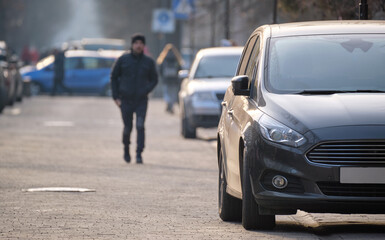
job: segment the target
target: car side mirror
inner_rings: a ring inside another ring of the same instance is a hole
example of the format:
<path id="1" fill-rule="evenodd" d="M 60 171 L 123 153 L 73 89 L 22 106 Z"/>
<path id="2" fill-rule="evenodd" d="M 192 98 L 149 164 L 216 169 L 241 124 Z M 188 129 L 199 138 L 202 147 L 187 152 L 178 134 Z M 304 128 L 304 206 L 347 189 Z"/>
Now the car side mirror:
<path id="1" fill-rule="evenodd" d="M 234 95 L 244 96 L 248 96 L 250 95 L 249 82 L 249 77 L 246 75 L 242 75 L 240 76 L 236 76 L 231 80 L 232 88 Z"/>
<path id="2" fill-rule="evenodd" d="M 189 74 L 189 71 L 187 70 L 180 70 L 178 73 L 178 78 L 181 79 L 187 78 Z"/>

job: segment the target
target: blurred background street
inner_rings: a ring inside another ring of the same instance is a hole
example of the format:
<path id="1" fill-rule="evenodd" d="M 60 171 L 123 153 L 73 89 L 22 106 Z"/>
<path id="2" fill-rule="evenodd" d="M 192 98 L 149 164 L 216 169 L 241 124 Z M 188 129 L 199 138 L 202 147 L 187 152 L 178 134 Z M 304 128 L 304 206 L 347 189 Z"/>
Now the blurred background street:
<path id="1" fill-rule="evenodd" d="M 178 103 L 166 112 L 166 103 L 163 98 L 166 82 L 163 75 L 159 73 L 159 83 L 151 94 L 146 122 L 146 147 L 143 153 L 144 165 L 124 162 L 121 138 L 123 126 L 120 112 L 111 98 L 110 70 L 116 59 L 131 48 L 131 35 L 141 32 L 147 37 L 144 53 L 155 60 L 162 59 L 161 54 L 167 44 L 180 53 L 181 61 L 176 89 L 179 90 L 183 79 L 188 79 L 190 68 L 198 50 L 207 48 L 244 46 L 250 35 L 258 27 L 267 24 L 317 20 L 359 20 L 359 0 L 123 0 L 0 0 L 0 239 L 385 239 L 385 215 L 369 215 L 311 214 L 300 211 L 295 215 L 277 216 L 277 227 L 272 231 L 246 231 L 239 222 L 223 222 L 218 215 L 218 173 L 216 143 L 216 127 L 193 129 L 197 134 L 182 134 L 182 123 L 185 118 Z M 65 84 L 71 91 L 59 91 L 52 97 L 54 54 L 59 51 L 65 52 Z M 200 101 L 208 100 L 217 112 L 226 92 L 214 85 L 207 96 L 208 90 L 202 88 L 203 94 L 194 96 Z M 368 19 L 385 20 L 385 0 L 368 0 Z M 29 192 L 28 189 L 49 187 L 84 188 L 90 192 L 59 192 Z M 131 139 L 131 154 L 134 154 L 136 131 L 134 127 Z M 220 74 L 224 65 L 219 61 L 215 61 Z M 218 117 L 216 111 L 210 119 L 216 121 Z M 224 82 L 230 84 L 231 75 Z M 243 49 L 237 49 L 237 58 Z M 209 75 L 208 81 L 215 77 Z"/>

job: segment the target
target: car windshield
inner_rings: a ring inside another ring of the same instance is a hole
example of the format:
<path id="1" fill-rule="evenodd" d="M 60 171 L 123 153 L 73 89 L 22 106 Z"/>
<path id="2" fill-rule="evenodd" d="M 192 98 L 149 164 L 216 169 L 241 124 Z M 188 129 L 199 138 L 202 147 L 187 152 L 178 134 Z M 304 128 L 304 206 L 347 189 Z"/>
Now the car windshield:
<path id="1" fill-rule="evenodd" d="M 194 78 L 212 78 L 233 77 L 234 75 L 241 55 L 222 55 L 220 56 L 206 56 L 202 57 L 196 70 Z"/>
<path id="2" fill-rule="evenodd" d="M 84 44 L 83 48 L 85 49 L 83 50 L 89 50 L 96 51 L 100 49 L 109 50 L 124 50 L 124 46 L 122 45 L 103 44 Z"/>
<path id="3" fill-rule="evenodd" d="M 269 91 L 277 93 L 325 93 L 358 91 L 359 92 L 366 92 L 385 91 L 385 35 L 379 34 L 355 35 L 324 35 L 272 38 L 270 44 L 268 64 L 267 87 Z"/>

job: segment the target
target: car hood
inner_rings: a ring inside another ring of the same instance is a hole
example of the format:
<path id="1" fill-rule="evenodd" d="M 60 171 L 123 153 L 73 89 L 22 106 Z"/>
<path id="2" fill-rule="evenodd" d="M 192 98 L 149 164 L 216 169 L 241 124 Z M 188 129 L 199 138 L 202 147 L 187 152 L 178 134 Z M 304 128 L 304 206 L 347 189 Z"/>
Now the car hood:
<path id="1" fill-rule="evenodd" d="M 231 84 L 231 78 L 218 78 L 212 79 L 214 78 L 210 78 L 206 79 L 195 79 L 189 82 L 188 86 L 189 92 L 206 91 L 222 92 L 224 93 Z"/>
<path id="2" fill-rule="evenodd" d="M 385 125 L 385 94 L 381 93 L 351 93 L 324 95 L 307 95 L 285 94 L 273 94 L 269 93 L 264 96 L 266 105 L 261 109 L 267 114 L 279 121 L 303 133 L 309 130 L 321 128 L 344 126 L 371 125 Z"/>

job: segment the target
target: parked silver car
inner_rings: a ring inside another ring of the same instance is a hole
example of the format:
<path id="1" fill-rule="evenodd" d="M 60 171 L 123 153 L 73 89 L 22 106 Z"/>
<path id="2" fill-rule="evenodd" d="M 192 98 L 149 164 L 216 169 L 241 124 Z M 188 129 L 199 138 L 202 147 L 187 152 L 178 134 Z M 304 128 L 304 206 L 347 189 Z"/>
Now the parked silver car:
<path id="1" fill-rule="evenodd" d="M 0 112 L 1 114 L 4 108 L 5 108 L 7 104 L 8 96 L 6 85 L 6 79 L 4 75 L 4 71 L 0 64 Z"/>
<path id="2" fill-rule="evenodd" d="M 0 64 L 2 69 L 2 73 L 5 78 L 5 82 L 3 87 L 5 88 L 7 97 L 6 104 L 11 106 L 17 101 L 22 101 L 23 84 L 23 80 L 19 71 L 20 63 L 18 58 L 16 54 L 11 54 L 4 41 L 0 41 Z"/>
<path id="3" fill-rule="evenodd" d="M 230 82 L 235 73 L 240 56 L 244 47 L 217 47 L 203 49 L 198 52 L 194 60 L 188 77 L 183 80 L 181 85 L 181 89 L 179 93 L 179 98 L 181 118 L 181 132 L 184 138 L 196 138 L 196 128 L 200 127 L 207 128 L 216 127 L 218 123 L 221 112 L 221 102 L 228 86 L 230 86 Z"/>

